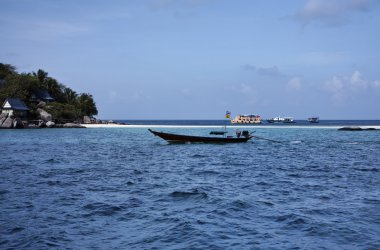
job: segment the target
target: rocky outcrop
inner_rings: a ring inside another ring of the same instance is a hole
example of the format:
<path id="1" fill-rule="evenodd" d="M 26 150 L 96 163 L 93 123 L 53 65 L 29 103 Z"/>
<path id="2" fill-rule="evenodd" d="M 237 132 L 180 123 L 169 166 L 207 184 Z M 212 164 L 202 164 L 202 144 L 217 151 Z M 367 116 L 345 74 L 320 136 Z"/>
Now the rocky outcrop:
<path id="1" fill-rule="evenodd" d="M 79 124 L 75 123 L 55 124 L 54 122 L 50 121 L 44 122 L 46 121 L 40 120 L 39 120 L 33 123 L 28 124 L 27 120 L 23 122 L 20 118 L 13 118 L 13 116 L 8 116 L 8 114 L 1 114 L 0 117 L 0 129 L 22 128 L 85 128 L 85 127 Z"/>
<path id="2" fill-rule="evenodd" d="M 54 128 L 55 127 L 55 123 L 51 121 L 47 121 L 49 122 L 46 122 L 46 127 L 50 128 Z"/>
<path id="3" fill-rule="evenodd" d="M 20 118 L 17 118 L 13 119 L 13 127 L 16 128 L 24 128 L 24 125 L 21 119 Z"/>
<path id="4" fill-rule="evenodd" d="M 41 120 L 39 120 L 38 123 L 38 127 L 41 128 L 45 128 L 46 126 L 46 125 L 45 121 Z"/>
<path id="5" fill-rule="evenodd" d="M 44 122 L 51 121 L 52 121 L 52 115 L 44 110 L 40 108 L 39 109 L 38 107 L 37 112 L 40 116 L 40 119 L 44 121 Z"/>
<path id="6" fill-rule="evenodd" d="M 42 109 L 43 108 L 46 106 L 46 103 L 42 101 L 40 101 L 37 105 L 37 107 Z"/>
<path id="7" fill-rule="evenodd" d="M 11 117 L 7 117 L 4 121 L 1 126 L 1 128 L 7 128 L 5 129 L 13 128 L 13 119 Z"/>
<path id="8" fill-rule="evenodd" d="M 83 119 L 83 123 L 86 124 L 91 124 L 92 122 L 91 123 L 91 118 L 88 116 L 84 116 Z"/>
<path id="9" fill-rule="evenodd" d="M 85 127 L 79 124 L 73 123 L 65 123 L 63 126 L 63 128 L 85 128 Z"/>
<path id="10" fill-rule="evenodd" d="M 351 127 L 343 127 L 338 129 L 338 130 L 343 131 L 356 131 L 371 130 L 377 130 L 374 128 L 364 128 L 353 126 L 349 126 Z"/>
<path id="11" fill-rule="evenodd" d="M 8 114 L 6 113 L 1 113 L 0 116 L 0 128 L 1 126 L 8 116 Z"/>

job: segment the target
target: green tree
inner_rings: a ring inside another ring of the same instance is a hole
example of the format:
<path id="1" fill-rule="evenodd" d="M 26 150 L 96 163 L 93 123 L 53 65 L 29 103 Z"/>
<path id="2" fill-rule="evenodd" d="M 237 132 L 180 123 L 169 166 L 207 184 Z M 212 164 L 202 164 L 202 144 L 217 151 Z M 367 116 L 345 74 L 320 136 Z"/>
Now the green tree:
<path id="1" fill-rule="evenodd" d="M 4 79 L 9 76 L 17 74 L 16 69 L 15 67 L 9 64 L 6 64 L 0 63 L 0 79 Z"/>
<path id="2" fill-rule="evenodd" d="M 66 87 L 63 91 L 64 97 L 65 102 L 69 104 L 75 104 L 77 100 L 78 95 L 77 94 L 77 93 L 70 88 Z"/>
<path id="3" fill-rule="evenodd" d="M 16 75 L 8 76 L 6 81 L 5 84 L 0 87 L 0 101 L 2 102 L 7 98 L 19 98 L 23 100 L 27 103 L 28 103 L 31 96 L 32 91 L 38 86 L 38 81 L 34 78 L 27 74 L 14 74 Z"/>
<path id="4" fill-rule="evenodd" d="M 48 91 L 51 96 L 57 101 L 60 102 L 64 102 L 65 100 L 64 94 L 63 91 L 65 87 L 63 84 L 61 84 L 55 79 L 47 75 L 49 73 L 41 69 L 40 68 L 37 72 L 33 72 L 32 74 L 37 80 L 38 78 L 39 85 L 39 89 L 43 89 Z"/>
<path id="5" fill-rule="evenodd" d="M 81 114 L 81 116 L 86 116 L 84 115 L 90 116 L 97 115 L 98 113 L 98 109 L 97 111 L 96 105 L 91 94 L 86 93 L 82 93 L 78 98 L 78 104 Z"/>

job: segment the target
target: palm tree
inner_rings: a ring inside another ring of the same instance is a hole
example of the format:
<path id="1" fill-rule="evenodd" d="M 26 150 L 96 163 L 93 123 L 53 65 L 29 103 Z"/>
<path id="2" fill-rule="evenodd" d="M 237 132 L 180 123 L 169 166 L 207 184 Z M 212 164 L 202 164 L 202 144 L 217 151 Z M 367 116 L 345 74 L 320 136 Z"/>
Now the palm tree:
<path id="1" fill-rule="evenodd" d="M 76 102 L 77 98 L 77 96 L 78 96 L 76 92 L 71 89 L 67 87 L 65 87 L 63 92 L 65 100 L 68 104 L 74 104 Z"/>

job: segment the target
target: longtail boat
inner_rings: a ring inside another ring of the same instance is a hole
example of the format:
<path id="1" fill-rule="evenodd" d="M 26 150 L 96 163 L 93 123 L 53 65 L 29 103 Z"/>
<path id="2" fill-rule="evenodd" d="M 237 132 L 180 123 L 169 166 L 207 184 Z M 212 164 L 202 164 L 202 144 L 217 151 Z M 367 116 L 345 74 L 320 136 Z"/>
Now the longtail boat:
<path id="1" fill-rule="evenodd" d="M 241 137 L 229 137 L 231 136 L 223 137 L 212 137 L 196 136 L 184 135 L 168 133 L 154 131 L 150 129 L 147 129 L 156 136 L 157 136 L 165 140 L 170 143 L 193 143 L 191 142 L 198 143 L 242 143 L 246 142 L 252 138 L 254 136 L 251 136 L 248 132 L 247 130 L 245 134 L 243 130 L 243 136 Z"/>

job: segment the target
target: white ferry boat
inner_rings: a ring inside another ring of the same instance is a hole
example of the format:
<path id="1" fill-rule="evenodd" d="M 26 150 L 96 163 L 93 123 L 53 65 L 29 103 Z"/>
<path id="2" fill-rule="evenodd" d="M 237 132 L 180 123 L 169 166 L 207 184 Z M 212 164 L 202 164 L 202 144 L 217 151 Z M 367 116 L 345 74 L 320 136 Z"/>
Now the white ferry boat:
<path id="1" fill-rule="evenodd" d="M 237 115 L 233 120 L 232 118 L 231 123 L 236 124 L 259 124 L 261 123 L 261 119 L 260 115 L 252 114 L 248 114 L 250 115 Z"/>
<path id="2" fill-rule="evenodd" d="M 284 120 L 285 118 L 278 116 L 278 117 L 267 119 L 268 124 L 269 123 L 284 122 Z"/>

